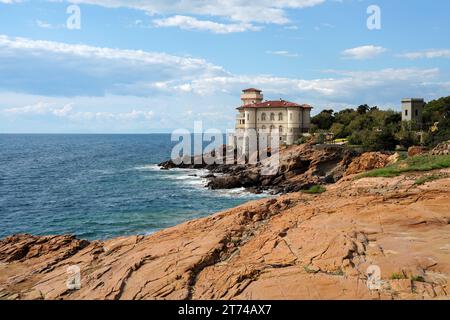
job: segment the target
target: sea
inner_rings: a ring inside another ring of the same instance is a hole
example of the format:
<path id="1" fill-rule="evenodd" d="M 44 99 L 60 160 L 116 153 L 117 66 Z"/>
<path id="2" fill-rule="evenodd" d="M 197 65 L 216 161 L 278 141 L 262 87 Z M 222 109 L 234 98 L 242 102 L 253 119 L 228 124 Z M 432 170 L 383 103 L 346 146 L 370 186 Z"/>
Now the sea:
<path id="1" fill-rule="evenodd" d="M 73 135 L 1 134 L 0 139 L 0 239 L 13 234 L 26 233 L 36 235 L 48 235 L 71 234 L 83 239 L 92 240 L 103 240 L 119 236 L 136 235 L 147 235 L 162 229 L 211 214 L 265 196 L 252 194 L 243 189 L 221 190 L 209 190 L 206 186 L 207 181 L 201 177 L 208 173 L 203 170 L 176 169 L 168 171 L 159 169 L 158 163 L 169 159 L 173 146 L 178 142 L 171 142 L 171 134 L 127 135 Z"/>

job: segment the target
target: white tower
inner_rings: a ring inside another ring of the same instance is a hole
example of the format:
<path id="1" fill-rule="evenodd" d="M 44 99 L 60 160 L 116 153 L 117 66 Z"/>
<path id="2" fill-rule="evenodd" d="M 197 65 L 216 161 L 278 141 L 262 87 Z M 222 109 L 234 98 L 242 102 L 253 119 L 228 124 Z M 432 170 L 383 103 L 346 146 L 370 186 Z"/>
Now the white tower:
<path id="1" fill-rule="evenodd" d="M 244 89 L 241 97 L 241 98 L 243 105 L 248 105 L 262 102 L 263 100 L 263 98 L 262 91 L 254 88 Z"/>

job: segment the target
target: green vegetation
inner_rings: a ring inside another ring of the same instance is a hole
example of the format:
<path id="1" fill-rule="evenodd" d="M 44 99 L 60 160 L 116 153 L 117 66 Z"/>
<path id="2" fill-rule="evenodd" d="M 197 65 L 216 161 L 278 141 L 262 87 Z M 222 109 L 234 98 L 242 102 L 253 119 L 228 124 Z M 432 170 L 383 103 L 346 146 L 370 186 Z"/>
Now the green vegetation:
<path id="1" fill-rule="evenodd" d="M 413 276 L 415 275 L 411 276 L 411 280 L 417 282 L 425 282 L 425 281 L 424 277 L 420 276 Z"/>
<path id="2" fill-rule="evenodd" d="M 415 181 L 414 185 L 422 185 L 428 182 L 429 182 L 440 179 L 442 177 L 438 175 L 428 175 L 430 176 L 425 176 L 420 178 Z"/>
<path id="3" fill-rule="evenodd" d="M 342 276 L 344 275 L 344 271 L 339 267 L 338 269 L 330 273 L 331 275 L 338 276 Z"/>
<path id="4" fill-rule="evenodd" d="M 366 151 L 374 151 L 393 150 L 399 145 L 406 149 L 411 146 L 421 144 L 420 137 L 416 131 L 423 131 L 424 133 L 422 144 L 432 147 L 442 142 L 450 139 L 450 96 L 440 99 L 431 101 L 426 104 L 423 113 L 423 119 L 424 125 L 421 127 L 411 124 L 402 123 L 401 113 L 393 110 L 379 110 L 377 106 L 370 107 L 366 104 L 362 105 L 355 109 L 349 108 L 336 112 L 331 109 L 324 110 L 320 113 L 311 119 L 311 133 L 318 133 L 329 132 L 333 133 L 335 139 L 347 139 L 349 144 L 360 146 Z"/>
<path id="5" fill-rule="evenodd" d="M 326 192 L 326 190 L 323 186 L 319 185 L 315 185 L 306 190 L 302 190 L 302 192 L 310 194 L 318 194 Z"/>
<path id="6" fill-rule="evenodd" d="M 304 268 L 305 272 L 310 274 L 314 274 L 319 272 L 320 271 L 311 269 L 309 265 L 306 265 L 302 268 Z"/>
<path id="7" fill-rule="evenodd" d="M 305 136 L 301 136 L 298 140 L 294 142 L 294 144 L 299 145 L 306 143 L 310 138 Z"/>
<path id="8" fill-rule="evenodd" d="M 429 171 L 437 169 L 441 169 L 450 167 L 450 155 L 437 156 L 427 155 L 418 155 L 420 156 L 411 157 L 387 167 L 373 170 L 362 174 L 358 176 L 358 178 L 367 177 L 392 177 L 397 176 L 403 173 L 417 171 Z"/>
<path id="9" fill-rule="evenodd" d="M 393 273 L 391 276 L 391 280 L 398 280 L 407 279 L 407 277 L 403 272 L 401 273 Z"/>

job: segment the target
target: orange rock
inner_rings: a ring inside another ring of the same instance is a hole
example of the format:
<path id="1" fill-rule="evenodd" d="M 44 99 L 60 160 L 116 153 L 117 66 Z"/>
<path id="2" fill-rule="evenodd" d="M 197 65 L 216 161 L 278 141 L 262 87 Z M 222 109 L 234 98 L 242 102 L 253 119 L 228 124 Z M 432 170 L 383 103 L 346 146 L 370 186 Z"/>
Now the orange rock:
<path id="1" fill-rule="evenodd" d="M 418 155 L 420 155 L 428 152 L 428 149 L 424 147 L 418 146 L 413 146 L 408 149 L 408 156 L 411 157 Z"/>
<path id="2" fill-rule="evenodd" d="M 392 155 L 379 152 L 369 152 L 363 154 L 352 161 L 345 172 L 345 176 L 356 174 L 375 169 L 382 168 L 396 161 L 397 158 Z"/>
<path id="3" fill-rule="evenodd" d="M 53 237 L 13 236 L 0 241 L 0 299 L 449 299 L 448 280 L 450 276 L 450 211 L 450 177 L 432 181 L 420 186 L 414 184 L 416 176 L 402 176 L 393 178 L 346 179 L 327 187 L 327 192 L 320 195 L 293 193 L 273 199 L 262 199 L 204 218 L 192 221 L 146 236 L 123 237 L 105 241 L 86 242 L 67 236 Z M 380 288 L 371 292 L 366 285 L 368 266 L 378 266 L 381 272 Z M 68 278 L 67 267 L 76 265 L 81 270 L 81 289 L 69 290 L 66 283 Z M 410 279 L 393 280 L 393 273 L 401 272 Z"/>

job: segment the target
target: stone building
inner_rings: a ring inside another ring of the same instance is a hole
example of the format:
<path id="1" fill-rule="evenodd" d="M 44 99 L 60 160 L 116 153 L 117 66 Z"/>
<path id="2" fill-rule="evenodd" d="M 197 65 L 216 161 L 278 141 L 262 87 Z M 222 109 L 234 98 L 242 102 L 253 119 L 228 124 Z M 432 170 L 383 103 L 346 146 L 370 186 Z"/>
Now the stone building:
<path id="1" fill-rule="evenodd" d="M 275 129 L 279 129 L 280 142 L 287 145 L 291 145 L 301 137 L 302 133 L 308 133 L 310 126 L 310 115 L 312 107 L 306 104 L 299 104 L 283 100 L 264 101 L 262 91 L 254 88 L 244 89 L 241 96 L 242 104 L 238 109 L 238 113 L 236 121 L 236 133 L 242 135 L 248 130 L 252 129 L 259 133 L 262 130 L 271 131 Z"/>
<path id="2" fill-rule="evenodd" d="M 418 125 L 421 125 L 423 121 L 422 119 L 422 115 L 423 109 L 425 105 L 424 99 L 418 98 L 408 98 L 402 100 L 402 121 L 410 122 L 414 123 Z"/>

